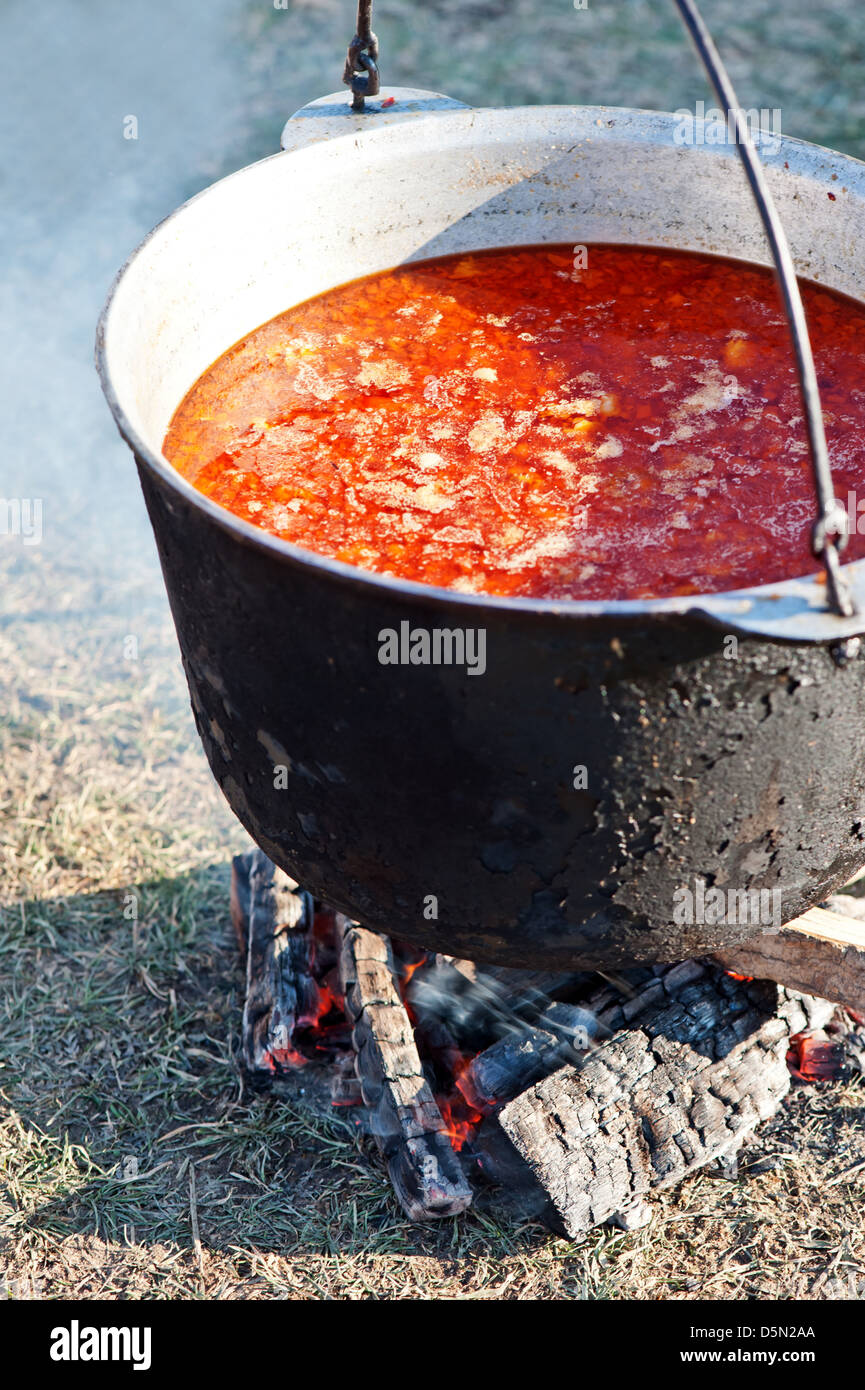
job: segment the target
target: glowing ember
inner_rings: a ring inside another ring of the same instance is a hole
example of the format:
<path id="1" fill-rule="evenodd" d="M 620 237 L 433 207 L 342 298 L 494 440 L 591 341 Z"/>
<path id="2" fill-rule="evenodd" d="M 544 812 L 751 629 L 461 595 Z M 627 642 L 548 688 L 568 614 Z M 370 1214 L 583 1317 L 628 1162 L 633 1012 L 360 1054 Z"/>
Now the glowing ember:
<path id="1" fill-rule="evenodd" d="M 820 1034 L 799 1033 L 791 1037 L 787 1058 L 787 1063 L 792 1075 L 798 1079 L 807 1082 L 835 1080 L 840 1072 L 843 1059 L 842 1049 Z"/>
<path id="2" fill-rule="evenodd" d="M 281 1069 L 298 1069 L 306 1065 L 308 1058 L 293 1048 L 288 1046 L 284 1048 L 271 1048 L 269 1052 L 263 1053 L 263 1060 L 274 1074 Z"/>

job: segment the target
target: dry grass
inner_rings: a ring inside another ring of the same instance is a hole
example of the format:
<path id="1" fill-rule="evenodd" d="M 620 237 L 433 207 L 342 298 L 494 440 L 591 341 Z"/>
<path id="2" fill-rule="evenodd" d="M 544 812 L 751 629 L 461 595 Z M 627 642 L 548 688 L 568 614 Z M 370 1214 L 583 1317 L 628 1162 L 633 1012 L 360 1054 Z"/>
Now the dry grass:
<path id="1" fill-rule="evenodd" d="M 165 611 L 139 619 L 140 660 L 123 660 L 128 621 L 106 609 L 100 618 L 17 619 L 0 632 L 3 722 L 0 730 L 2 1031 L 0 1272 L 18 1297 L 229 1298 L 621 1299 L 847 1297 L 865 1294 L 864 1172 L 833 1183 L 831 1177 L 865 1154 L 865 1088 L 858 1082 L 797 1090 L 749 1158 L 777 1160 L 775 1169 L 730 1181 L 703 1173 L 663 1200 L 651 1228 L 635 1235 L 602 1231 L 573 1244 L 516 1215 L 492 1192 L 466 1217 L 422 1230 L 402 1219 L 370 1142 L 322 1100 L 323 1079 L 308 1068 L 278 1096 L 249 1094 L 238 1071 L 236 1056 L 242 983 L 227 911 L 229 855 L 246 843 L 211 782 L 188 715 Z M 196 1255 L 190 1216 L 190 1164 L 193 1168 L 202 1257 Z M 19 613 L 33 604 L 27 582 L 12 579 Z"/>

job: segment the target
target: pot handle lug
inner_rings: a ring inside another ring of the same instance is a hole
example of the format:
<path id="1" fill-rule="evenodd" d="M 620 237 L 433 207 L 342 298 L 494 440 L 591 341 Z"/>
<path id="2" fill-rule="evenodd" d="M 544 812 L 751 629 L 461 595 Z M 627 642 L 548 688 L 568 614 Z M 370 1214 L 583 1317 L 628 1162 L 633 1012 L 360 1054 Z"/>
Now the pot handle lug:
<path id="1" fill-rule="evenodd" d="M 854 604 L 855 612 L 847 616 L 836 615 L 827 605 L 825 576 L 813 575 L 747 590 L 698 596 L 671 602 L 683 604 L 683 610 L 730 633 L 761 638 L 774 642 L 818 644 L 831 648 L 840 647 L 846 660 L 859 653 L 865 628 L 865 562 L 859 561 L 846 567 L 846 574 Z"/>
<path id="2" fill-rule="evenodd" d="M 375 99 L 367 99 L 363 113 L 354 111 L 347 101 L 344 90 L 317 99 L 302 107 L 291 116 L 283 128 L 280 142 L 283 152 L 293 152 L 313 144 L 341 136 L 359 134 L 412 120 L 434 118 L 438 113 L 468 108 L 466 104 L 443 94 L 421 89 L 392 87 L 384 89 Z"/>

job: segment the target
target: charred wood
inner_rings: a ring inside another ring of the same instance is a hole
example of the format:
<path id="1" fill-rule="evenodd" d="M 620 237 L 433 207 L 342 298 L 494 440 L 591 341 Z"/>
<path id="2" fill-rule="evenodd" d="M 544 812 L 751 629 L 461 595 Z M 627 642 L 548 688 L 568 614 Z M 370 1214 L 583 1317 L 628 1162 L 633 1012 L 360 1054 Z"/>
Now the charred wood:
<path id="1" fill-rule="evenodd" d="M 319 991 L 312 973 L 312 943 L 313 903 L 310 895 L 302 890 L 258 849 L 233 860 L 232 911 L 239 937 L 247 942 L 247 988 L 242 1025 L 242 1049 L 244 1064 L 252 1074 L 272 1075 L 292 1066 L 298 1058 L 292 1043 L 295 1030 L 316 1021 Z"/>
<path id="2" fill-rule="evenodd" d="M 397 988 L 392 950 L 388 939 L 338 916 L 336 925 L 343 936 L 340 969 L 346 1011 L 352 1023 L 356 1070 L 364 1102 L 369 1108 L 371 1131 L 386 1162 L 396 1195 L 408 1216 L 414 1220 L 449 1216 L 464 1210 L 471 1204 L 471 1190 L 446 1133 L 444 1122 L 422 1068 L 409 1017 Z"/>
<path id="3" fill-rule="evenodd" d="M 457 1087 L 472 1106 L 482 1113 L 510 1099 L 587 1050 L 595 1021 L 584 1007 L 553 1002 L 541 1016 L 541 1026 L 517 1028 L 474 1057 L 457 1078 Z"/>
<path id="4" fill-rule="evenodd" d="M 412 975 L 407 997 L 421 1026 L 428 1030 L 434 1022 L 443 1025 L 458 1048 L 467 1051 L 483 1049 L 491 1042 L 536 1021 L 550 1001 L 572 996 L 591 977 L 582 972 L 560 973 L 480 967 L 439 955 Z"/>
<path id="5" fill-rule="evenodd" d="M 568 1234 L 575 1237 L 653 1192 L 668 1187 L 711 1160 L 733 1151 L 758 1122 L 772 1115 L 791 1084 L 785 1059 L 790 1035 L 824 1025 L 831 1013 L 831 1005 L 760 982 L 741 983 L 714 969 L 692 961 L 655 975 L 625 1003 L 606 1005 L 608 1026 L 615 1024 L 612 1036 L 576 1063 L 559 1069 L 516 1097 L 499 1112 L 499 1124 L 550 1197 Z"/>

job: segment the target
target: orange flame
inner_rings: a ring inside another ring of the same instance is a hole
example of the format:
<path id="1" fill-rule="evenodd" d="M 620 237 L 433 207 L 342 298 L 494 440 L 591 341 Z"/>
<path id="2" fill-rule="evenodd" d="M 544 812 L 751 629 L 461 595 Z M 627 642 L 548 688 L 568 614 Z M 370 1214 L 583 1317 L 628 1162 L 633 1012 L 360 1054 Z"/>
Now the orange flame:
<path id="1" fill-rule="evenodd" d="M 444 1124 L 444 1130 L 454 1150 L 458 1152 L 462 1150 L 467 1142 L 471 1140 L 484 1117 L 468 1103 L 458 1090 L 448 1096 L 438 1096 L 437 1100 Z"/>
<path id="2" fill-rule="evenodd" d="M 306 1028 L 317 1029 L 325 1017 L 333 1011 L 341 1013 L 343 1009 L 343 998 L 333 991 L 327 983 L 320 982 L 317 987 L 315 1000 L 305 1012 L 297 1018 L 296 1029 Z"/>
<path id="3" fill-rule="evenodd" d="M 401 969 L 401 989 L 404 994 L 413 975 L 419 967 L 426 963 L 426 956 L 422 955 L 417 961 L 413 962 L 407 961 L 403 962 Z"/>
<path id="4" fill-rule="evenodd" d="M 444 1130 L 452 1146 L 457 1152 L 461 1151 L 467 1142 L 472 1139 L 484 1116 L 467 1097 L 460 1086 L 460 1079 L 473 1058 L 474 1054 L 454 1052 L 449 1057 L 450 1066 L 454 1081 L 454 1087 L 450 1092 L 439 1095 L 436 1098 L 444 1123 Z"/>
<path id="5" fill-rule="evenodd" d="M 299 1069 L 307 1064 L 308 1058 L 290 1046 L 285 1048 L 274 1048 L 265 1053 L 263 1059 L 269 1068 L 273 1072 L 280 1068 L 285 1067 Z"/>

